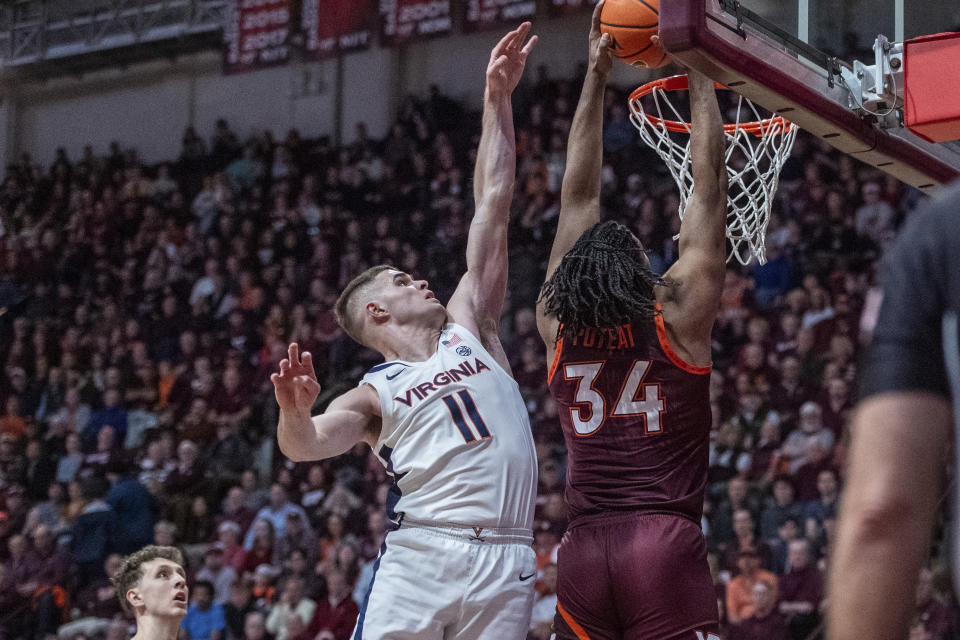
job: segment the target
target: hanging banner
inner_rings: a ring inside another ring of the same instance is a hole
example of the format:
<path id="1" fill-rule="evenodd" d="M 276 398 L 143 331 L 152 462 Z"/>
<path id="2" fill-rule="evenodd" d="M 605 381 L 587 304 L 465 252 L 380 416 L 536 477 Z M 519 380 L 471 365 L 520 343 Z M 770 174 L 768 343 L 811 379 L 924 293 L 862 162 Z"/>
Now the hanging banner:
<path id="1" fill-rule="evenodd" d="M 592 0 L 548 0 L 549 12 L 551 16 L 558 16 L 576 13 L 586 10 L 592 10 L 596 3 Z"/>
<path id="2" fill-rule="evenodd" d="M 452 29 L 451 5 L 450 0 L 380 0 L 381 40 L 384 45 L 399 45 L 436 36 L 448 34 Z"/>
<path id="3" fill-rule="evenodd" d="M 224 73 L 235 73 L 249 71 L 264 67 L 286 63 L 290 56 L 288 40 L 290 23 L 290 0 L 234 0 L 228 7 L 227 17 L 224 29 Z"/>
<path id="4" fill-rule="evenodd" d="M 515 26 L 524 21 L 533 18 L 536 13 L 536 0 L 467 0 L 463 3 L 464 13 L 463 31 L 471 32 L 503 26 Z"/>
<path id="5" fill-rule="evenodd" d="M 309 56 L 316 59 L 334 56 L 339 53 L 369 48 L 372 38 L 372 28 L 375 12 L 376 0 L 303 0 L 302 13 L 302 21 L 305 37 L 305 48 Z"/>

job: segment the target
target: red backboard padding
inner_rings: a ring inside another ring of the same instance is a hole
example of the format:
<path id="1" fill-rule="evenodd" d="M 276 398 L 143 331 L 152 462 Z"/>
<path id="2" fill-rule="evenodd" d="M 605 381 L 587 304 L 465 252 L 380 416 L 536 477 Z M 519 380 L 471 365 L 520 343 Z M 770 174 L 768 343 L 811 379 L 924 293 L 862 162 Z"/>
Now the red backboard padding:
<path id="1" fill-rule="evenodd" d="M 915 134 L 931 142 L 941 142 L 960 140 L 960 63 L 960 31 L 923 36 L 905 41 L 904 54 L 904 97 L 906 126 Z"/>

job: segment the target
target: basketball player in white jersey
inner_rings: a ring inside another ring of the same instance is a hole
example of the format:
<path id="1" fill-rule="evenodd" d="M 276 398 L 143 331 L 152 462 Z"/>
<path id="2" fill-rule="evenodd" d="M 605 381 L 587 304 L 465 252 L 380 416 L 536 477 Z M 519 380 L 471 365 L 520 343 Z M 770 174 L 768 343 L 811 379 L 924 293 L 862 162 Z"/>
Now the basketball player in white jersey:
<path id="1" fill-rule="evenodd" d="M 474 176 L 475 214 L 467 237 L 467 270 L 445 309 L 425 282 L 385 264 L 359 274 L 345 289 L 336 304 L 337 322 L 357 341 L 382 353 L 386 361 L 370 370 L 356 388 L 334 399 L 322 415 L 309 416 L 320 389 L 309 352 L 300 356 L 295 343 L 272 378 L 280 408 L 278 439 L 281 451 L 294 461 L 318 460 L 342 454 L 361 441 L 369 444 L 393 480 L 386 507 L 393 525 L 382 546 L 366 601 L 361 606 L 353 638 L 482 639 L 495 640 L 525 638 L 533 600 L 536 564 L 531 531 L 537 480 L 536 456 L 525 407 L 497 334 L 507 278 L 507 227 L 515 177 L 515 142 L 511 98 L 537 36 L 527 39 L 531 25 L 526 22 L 495 45 L 487 68 L 482 130 Z"/>

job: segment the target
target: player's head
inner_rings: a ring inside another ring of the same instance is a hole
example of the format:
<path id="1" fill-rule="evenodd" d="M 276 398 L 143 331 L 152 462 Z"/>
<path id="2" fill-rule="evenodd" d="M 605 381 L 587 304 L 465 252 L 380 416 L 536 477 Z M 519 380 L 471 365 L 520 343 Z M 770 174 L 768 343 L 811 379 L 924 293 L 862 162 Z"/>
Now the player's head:
<path id="1" fill-rule="evenodd" d="M 353 279 L 342 292 L 335 305 L 336 320 L 348 335 L 358 342 L 367 346 L 376 341 L 376 336 L 387 324 L 441 326 L 446 316 L 446 310 L 429 289 L 427 280 L 414 280 L 412 276 L 390 265 L 379 265 L 368 269 Z"/>
<path id="2" fill-rule="evenodd" d="M 651 318 L 657 313 L 654 286 L 667 284 L 662 278 L 651 271 L 649 261 L 639 240 L 624 226 L 614 221 L 597 223 L 585 232 L 564 257 L 551 277 L 544 285 L 541 293 L 547 313 L 556 317 L 566 333 L 575 334 L 585 328 L 609 328 L 641 318 Z"/>
<path id="3" fill-rule="evenodd" d="M 175 547 L 150 545 L 124 558 L 113 577 L 113 581 L 117 594 L 126 610 L 132 611 L 137 618 L 147 615 L 159 618 L 181 619 L 187 614 L 188 600 L 188 591 L 181 552 Z"/>

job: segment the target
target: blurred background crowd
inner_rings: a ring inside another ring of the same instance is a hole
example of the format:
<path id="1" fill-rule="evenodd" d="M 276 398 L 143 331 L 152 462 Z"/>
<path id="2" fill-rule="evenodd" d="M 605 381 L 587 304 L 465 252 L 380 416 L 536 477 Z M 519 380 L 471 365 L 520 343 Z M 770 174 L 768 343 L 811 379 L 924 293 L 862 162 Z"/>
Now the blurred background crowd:
<path id="1" fill-rule="evenodd" d="M 127 639 L 132 629 L 108 579 L 123 555 L 150 543 L 179 546 L 188 560 L 192 605 L 183 625 L 191 640 L 345 640 L 351 633 L 385 531 L 386 474 L 366 447 L 324 462 L 292 464 L 275 447 L 277 409 L 269 378 L 291 341 L 312 353 L 323 389 L 318 407 L 354 384 L 379 357 L 346 338 L 333 320 L 332 307 L 340 288 L 365 267 L 387 262 L 428 281 L 440 300 L 447 300 L 464 269 L 466 234 L 472 213 L 471 176 L 480 122 L 477 105 L 463 105 L 436 91 L 407 99 L 385 139 L 371 139 L 361 124 L 348 145 L 261 132 L 243 140 L 222 120 L 208 140 L 187 129 L 179 158 L 158 166 L 143 166 L 135 149 L 86 150 L 80 158 L 60 152 L 51 167 L 36 166 L 28 156 L 6 169 L 0 201 L 0 639 Z M 875 269 L 920 194 L 802 133 L 784 170 L 766 241 L 768 260 L 763 266 L 729 266 L 714 336 L 709 482 L 703 517 L 726 639 L 816 638 L 824 599 L 823 574 L 839 496 L 850 409 L 856 400 L 857 360 L 879 305 Z M 546 391 L 546 354 L 535 328 L 534 309 L 558 213 L 567 137 L 579 90 L 577 80 L 549 78 L 543 70 L 516 95 L 518 174 L 510 231 L 510 284 L 500 331 L 534 426 L 540 473 L 535 539 L 540 569 L 530 638 L 548 639 L 555 606 L 556 548 L 563 533 L 565 453 L 556 408 Z M 678 197 L 664 164 L 641 144 L 627 116 L 626 93 L 611 87 L 605 105 L 603 203 L 607 214 L 634 229 L 659 272 L 675 261 Z M 956 638 L 959 623 L 945 572 L 936 564 L 923 572 L 911 640 Z"/>

